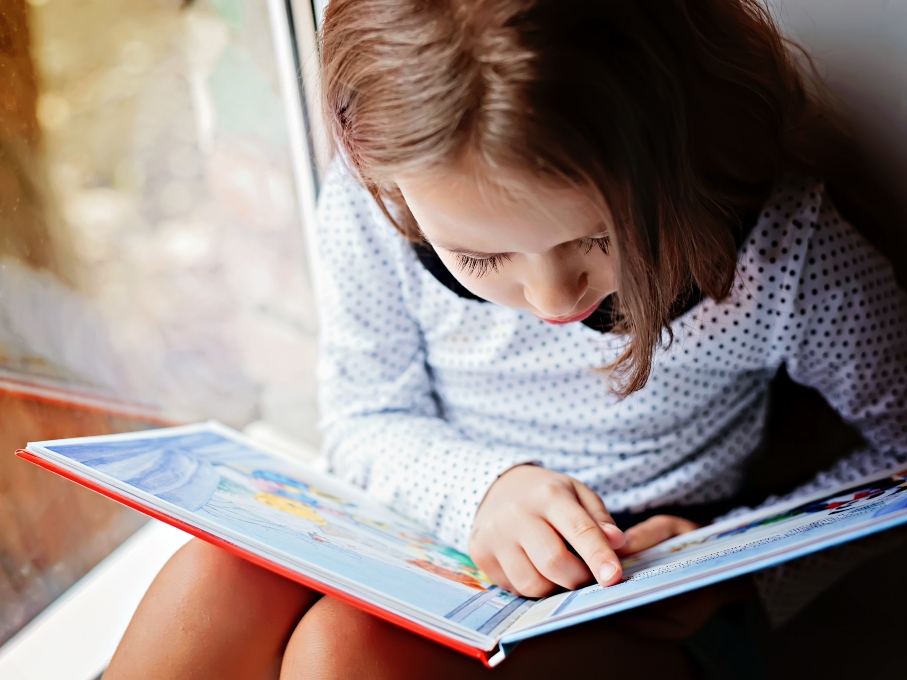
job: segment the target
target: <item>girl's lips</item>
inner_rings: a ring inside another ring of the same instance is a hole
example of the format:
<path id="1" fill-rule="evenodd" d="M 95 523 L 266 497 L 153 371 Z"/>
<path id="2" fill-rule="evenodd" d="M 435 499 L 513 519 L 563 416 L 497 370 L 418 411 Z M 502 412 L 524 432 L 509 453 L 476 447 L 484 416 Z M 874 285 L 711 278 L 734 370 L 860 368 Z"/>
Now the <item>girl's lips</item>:
<path id="1" fill-rule="evenodd" d="M 600 305 L 603 299 L 598 301 L 586 311 L 580 314 L 571 317 L 559 319 L 551 319 L 539 317 L 541 320 L 551 324 L 559 325 L 581 321 L 592 315 Z"/>

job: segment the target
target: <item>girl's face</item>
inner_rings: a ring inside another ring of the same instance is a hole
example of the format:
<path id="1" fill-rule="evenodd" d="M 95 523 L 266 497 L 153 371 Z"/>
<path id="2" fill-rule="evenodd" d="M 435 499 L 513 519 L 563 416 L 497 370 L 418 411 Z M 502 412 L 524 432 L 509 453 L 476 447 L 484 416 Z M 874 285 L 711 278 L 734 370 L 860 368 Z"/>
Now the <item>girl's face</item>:
<path id="1" fill-rule="evenodd" d="M 554 189 L 537 180 L 522 181 L 526 201 L 505 198 L 501 192 L 486 189 L 467 171 L 442 175 L 395 178 L 397 183 L 424 236 L 456 279 L 475 295 L 504 306 L 526 311 L 547 322 L 558 324 L 580 321 L 591 315 L 606 296 L 616 291 L 615 275 L 611 257 L 607 254 L 610 223 L 603 220 L 591 202 L 576 189 Z"/>

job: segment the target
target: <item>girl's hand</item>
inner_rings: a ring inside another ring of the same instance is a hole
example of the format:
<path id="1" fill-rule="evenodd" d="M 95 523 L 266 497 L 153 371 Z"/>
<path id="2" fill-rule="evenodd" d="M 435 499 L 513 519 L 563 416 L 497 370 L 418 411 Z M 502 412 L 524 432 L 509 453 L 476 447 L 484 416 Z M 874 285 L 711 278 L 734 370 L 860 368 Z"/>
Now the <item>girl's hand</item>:
<path id="1" fill-rule="evenodd" d="M 507 471 L 491 486 L 478 510 L 469 543 L 469 553 L 478 567 L 503 588 L 526 597 L 542 597 L 561 587 L 574 590 L 595 578 L 603 587 L 620 581 L 622 570 L 615 550 L 624 544 L 624 535 L 616 526 L 601 500 L 591 489 L 571 477 L 532 465 L 520 465 Z M 579 558 L 566 546 L 565 541 L 578 553 Z"/>

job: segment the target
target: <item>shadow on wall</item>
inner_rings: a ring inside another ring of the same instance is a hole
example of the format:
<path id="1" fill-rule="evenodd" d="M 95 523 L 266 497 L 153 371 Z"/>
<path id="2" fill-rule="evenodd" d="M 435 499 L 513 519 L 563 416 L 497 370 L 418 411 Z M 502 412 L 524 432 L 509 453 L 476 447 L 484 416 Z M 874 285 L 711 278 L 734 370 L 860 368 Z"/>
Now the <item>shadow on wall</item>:
<path id="1" fill-rule="evenodd" d="M 904 179 L 907 175 L 907 67 L 907 0 L 865 0 L 858 3 L 845 0 L 766 0 L 787 35 L 811 54 L 818 72 L 831 92 L 834 104 L 850 122 L 862 160 L 845 167 L 841 177 L 831 178 L 838 191 L 835 195 L 842 213 L 856 224 L 892 261 L 902 285 L 907 284 L 907 193 Z"/>

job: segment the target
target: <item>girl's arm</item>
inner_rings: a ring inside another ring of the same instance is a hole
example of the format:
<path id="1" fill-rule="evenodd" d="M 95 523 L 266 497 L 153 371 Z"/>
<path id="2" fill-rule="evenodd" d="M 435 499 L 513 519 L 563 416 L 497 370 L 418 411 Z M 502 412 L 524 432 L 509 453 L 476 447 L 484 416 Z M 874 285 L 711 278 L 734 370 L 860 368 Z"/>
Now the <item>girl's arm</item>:
<path id="1" fill-rule="evenodd" d="M 792 498 L 855 481 L 865 476 L 907 464 L 907 295 L 896 283 L 890 264 L 839 216 L 820 184 L 803 196 L 787 195 L 775 196 L 790 219 L 771 232 L 770 248 L 751 253 L 743 272 L 749 294 L 758 298 L 771 338 L 772 365 L 784 362 L 793 380 L 818 390 L 845 421 L 858 428 L 866 443 L 786 496 L 768 498 L 766 504 Z M 779 625 L 790 619 L 820 593 L 867 558 L 890 546 L 893 536 L 886 535 L 838 547 L 755 574 L 754 580 L 772 624 Z"/>
<path id="2" fill-rule="evenodd" d="M 790 495 L 794 496 L 854 481 L 861 477 L 907 463 L 907 295 L 897 284 L 890 264 L 840 217 L 820 186 L 815 192 L 815 209 L 811 222 L 791 221 L 790 252 L 777 294 L 791 298 L 788 304 L 777 308 L 773 326 L 773 346 L 795 381 L 818 390 L 845 421 L 857 428 L 867 443 Z"/>
<path id="3" fill-rule="evenodd" d="M 420 302 L 419 265 L 412 250 L 374 205 L 370 196 L 337 164 L 326 179 L 312 242 L 315 286 L 320 315 L 319 399 L 325 451 L 331 471 L 432 529 L 441 539 L 465 550 L 474 515 L 487 489 L 504 472 L 517 465 L 535 462 L 532 452 L 521 448 L 470 441 L 443 419 L 426 361 L 426 342 L 417 318 Z"/>

